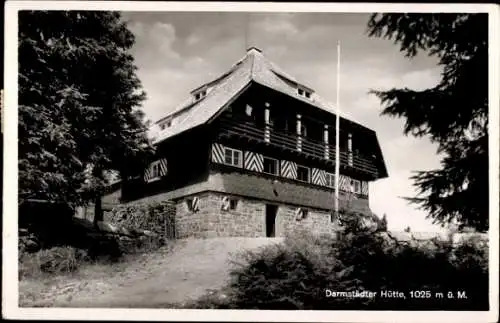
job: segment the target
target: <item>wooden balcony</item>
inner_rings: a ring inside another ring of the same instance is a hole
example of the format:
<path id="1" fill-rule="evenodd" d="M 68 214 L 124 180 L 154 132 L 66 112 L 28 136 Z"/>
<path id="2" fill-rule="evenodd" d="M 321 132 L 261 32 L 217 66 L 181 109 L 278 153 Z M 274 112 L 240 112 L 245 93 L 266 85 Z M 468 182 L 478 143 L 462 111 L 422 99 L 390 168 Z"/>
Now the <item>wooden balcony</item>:
<path id="1" fill-rule="evenodd" d="M 221 118 L 220 123 L 220 135 L 242 137 L 254 141 L 267 144 L 299 153 L 309 157 L 323 160 L 323 161 L 334 165 L 336 156 L 334 145 L 326 145 L 325 143 L 301 137 L 300 150 L 298 147 L 298 135 L 276 131 L 270 126 L 270 139 L 267 143 L 265 140 L 265 128 L 258 127 L 249 123 L 235 121 L 229 118 Z M 356 171 L 366 173 L 376 178 L 378 175 L 378 171 L 373 162 L 369 159 L 353 152 L 350 157 L 348 151 L 340 151 L 340 166 L 350 168 Z M 326 152 L 328 149 L 328 155 Z"/>

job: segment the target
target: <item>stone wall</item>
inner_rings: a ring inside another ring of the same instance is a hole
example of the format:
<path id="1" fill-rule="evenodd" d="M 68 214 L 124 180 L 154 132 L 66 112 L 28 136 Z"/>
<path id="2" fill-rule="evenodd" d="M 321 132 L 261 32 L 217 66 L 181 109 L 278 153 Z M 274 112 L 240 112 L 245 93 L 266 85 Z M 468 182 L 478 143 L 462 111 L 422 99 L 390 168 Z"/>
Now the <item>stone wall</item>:
<path id="1" fill-rule="evenodd" d="M 176 207 L 176 216 L 177 234 L 179 238 L 190 237 L 229 237 L 233 236 L 266 237 L 266 201 L 237 197 L 230 197 L 236 201 L 235 209 L 222 210 L 222 198 L 229 195 L 211 192 L 195 195 L 198 199 L 198 211 L 190 209 L 190 201 L 194 196 L 187 197 L 178 201 Z M 284 236 L 288 233 L 305 229 L 320 234 L 330 234 L 339 228 L 337 224 L 331 222 L 329 212 L 312 209 L 308 208 L 307 217 L 298 221 L 295 212 L 297 207 L 283 204 L 276 204 L 278 208 L 275 223 L 275 236 Z"/>
<path id="2" fill-rule="evenodd" d="M 198 195 L 198 211 L 190 210 L 188 201 L 192 196 L 178 201 L 176 211 L 176 221 L 178 237 L 219 237 L 242 236 L 255 236 L 253 237 L 265 236 L 264 225 L 264 204 L 247 200 L 238 199 L 235 210 L 222 211 L 221 207 L 224 194 L 210 193 L 203 193 Z"/>
<path id="3" fill-rule="evenodd" d="M 307 215 L 304 219 L 298 220 L 295 214 L 296 210 L 296 207 L 284 205 L 280 205 L 276 222 L 277 229 L 276 234 L 278 236 L 283 236 L 290 233 L 297 232 L 305 230 L 317 234 L 334 234 L 334 232 L 340 229 L 337 221 L 332 222 L 330 212 L 308 209 Z"/>

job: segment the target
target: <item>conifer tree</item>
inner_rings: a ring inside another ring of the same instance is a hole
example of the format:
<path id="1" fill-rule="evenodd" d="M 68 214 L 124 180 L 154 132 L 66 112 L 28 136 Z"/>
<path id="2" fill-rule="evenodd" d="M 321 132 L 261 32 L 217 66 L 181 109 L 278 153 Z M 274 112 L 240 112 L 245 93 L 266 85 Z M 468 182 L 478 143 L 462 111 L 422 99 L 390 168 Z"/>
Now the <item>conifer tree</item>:
<path id="1" fill-rule="evenodd" d="M 405 119 L 404 133 L 420 137 L 425 136 L 438 145 L 438 153 L 442 153 L 444 157 L 441 162 L 441 168 L 430 171 L 419 171 L 412 177 L 419 193 L 417 197 L 407 198 L 424 209 L 434 221 L 443 225 L 452 221 L 484 231 L 488 229 L 489 218 L 488 153 L 488 14 L 415 14 L 373 14 L 368 23 L 369 36 L 394 40 L 406 57 L 412 58 L 419 54 L 425 54 L 437 57 L 442 68 L 441 80 L 435 87 L 423 90 L 414 90 L 407 88 L 392 89 L 387 91 L 373 91 L 380 99 L 384 106 L 383 115 Z"/>
<path id="2" fill-rule="evenodd" d="M 108 175 L 110 171 L 117 171 L 122 178 L 138 175 L 143 167 L 148 155 L 153 151 L 146 134 L 146 125 L 140 108 L 145 97 L 130 50 L 134 43 L 134 37 L 117 12 L 70 11 L 20 11 L 19 16 L 19 184 L 20 201 L 34 198 L 76 206 L 99 198 L 109 180 Z"/>

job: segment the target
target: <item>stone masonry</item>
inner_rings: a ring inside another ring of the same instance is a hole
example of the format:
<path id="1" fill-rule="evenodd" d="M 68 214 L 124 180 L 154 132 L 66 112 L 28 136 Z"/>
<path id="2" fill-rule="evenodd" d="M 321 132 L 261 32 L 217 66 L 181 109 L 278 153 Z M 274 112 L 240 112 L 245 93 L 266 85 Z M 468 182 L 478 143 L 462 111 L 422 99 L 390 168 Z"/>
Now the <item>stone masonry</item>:
<path id="1" fill-rule="evenodd" d="M 255 237 L 266 237 L 266 201 L 256 200 L 213 192 L 205 192 L 178 200 L 176 206 L 176 217 L 177 237 L 181 238 L 188 237 L 234 237 L 238 236 Z M 331 234 L 339 228 L 337 222 L 331 222 L 330 212 L 308 208 L 306 217 L 298 221 L 296 215 L 296 206 L 272 203 L 278 206 L 275 223 L 275 236 L 283 236 L 294 231 L 305 230 L 321 234 Z M 222 210 L 222 199 L 226 196 L 234 200 L 233 207 L 227 210 Z M 198 211 L 192 210 L 190 206 L 191 200 L 195 195 L 198 199 Z"/>

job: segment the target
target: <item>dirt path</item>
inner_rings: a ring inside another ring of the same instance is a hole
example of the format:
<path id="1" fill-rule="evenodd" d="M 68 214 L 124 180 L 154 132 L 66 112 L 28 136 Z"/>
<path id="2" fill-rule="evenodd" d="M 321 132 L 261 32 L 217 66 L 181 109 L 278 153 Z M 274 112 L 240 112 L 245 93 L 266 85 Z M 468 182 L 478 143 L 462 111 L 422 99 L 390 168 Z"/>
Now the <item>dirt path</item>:
<path id="1" fill-rule="evenodd" d="M 243 250 L 254 249 L 272 243 L 279 243 L 281 239 L 257 238 L 213 238 L 215 239 L 182 240 L 168 253 L 155 253 L 133 263 L 109 278 L 109 272 L 103 282 L 104 276 L 89 280 L 80 279 L 73 282 L 66 280 L 65 285 L 51 287 L 60 294 L 23 306 L 85 307 L 139 307 L 143 308 L 154 307 L 168 307 L 172 304 L 179 304 L 200 297 L 208 290 L 222 287 L 228 277 L 228 272 L 232 255 Z M 20 284 L 20 291 L 28 286 Z M 66 288 L 66 293 L 60 292 Z"/>

